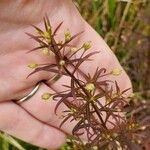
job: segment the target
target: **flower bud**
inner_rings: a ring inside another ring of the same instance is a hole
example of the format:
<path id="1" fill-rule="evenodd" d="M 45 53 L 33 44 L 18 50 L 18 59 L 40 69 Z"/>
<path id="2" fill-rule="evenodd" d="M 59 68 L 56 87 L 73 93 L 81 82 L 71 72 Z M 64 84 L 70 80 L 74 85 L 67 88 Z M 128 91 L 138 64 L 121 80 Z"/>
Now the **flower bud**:
<path id="1" fill-rule="evenodd" d="M 29 68 L 34 69 L 38 67 L 39 65 L 35 63 L 32 63 L 28 65 Z"/>
<path id="2" fill-rule="evenodd" d="M 111 73 L 111 74 L 115 76 L 119 76 L 122 72 L 122 70 L 118 68 L 116 68 L 112 70 Z"/>
<path id="3" fill-rule="evenodd" d="M 83 48 L 86 50 L 90 49 L 92 46 L 90 40 L 89 42 L 85 42 L 83 45 Z"/>
<path id="4" fill-rule="evenodd" d="M 49 100 L 49 98 L 53 95 L 50 93 L 43 93 L 41 97 L 42 97 L 43 100 Z"/>
<path id="5" fill-rule="evenodd" d="M 49 32 L 45 31 L 43 35 L 45 39 L 46 39 L 49 44 L 51 43 L 51 36 Z"/>
<path id="6" fill-rule="evenodd" d="M 48 26 L 48 31 L 51 35 L 52 29 L 52 27 L 50 26 Z"/>
<path id="7" fill-rule="evenodd" d="M 65 61 L 64 60 L 60 60 L 59 64 L 60 66 L 64 66 L 65 65 Z"/>
<path id="8" fill-rule="evenodd" d="M 86 90 L 90 92 L 94 90 L 95 89 L 95 85 L 92 83 L 87 83 L 85 87 Z"/>
<path id="9" fill-rule="evenodd" d="M 71 38 L 72 37 L 70 31 L 68 29 L 65 33 L 65 41 L 69 41 Z"/>
<path id="10" fill-rule="evenodd" d="M 50 37 L 49 33 L 48 33 L 46 30 L 43 34 L 45 38 L 49 39 Z"/>

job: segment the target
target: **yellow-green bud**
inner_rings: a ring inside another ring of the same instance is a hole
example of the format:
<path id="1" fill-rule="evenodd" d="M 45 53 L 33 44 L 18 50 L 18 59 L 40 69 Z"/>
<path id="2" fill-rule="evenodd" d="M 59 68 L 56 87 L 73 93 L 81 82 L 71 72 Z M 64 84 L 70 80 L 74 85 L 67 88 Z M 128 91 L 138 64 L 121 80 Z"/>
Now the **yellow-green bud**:
<path id="1" fill-rule="evenodd" d="M 118 68 L 116 68 L 112 70 L 111 74 L 115 76 L 119 76 L 122 72 L 122 70 Z"/>
<path id="2" fill-rule="evenodd" d="M 128 128 L 130 130 L 135 128 L 138 127 L 138 124 L 133 123 L 129 125 Z"/>
<path id="3" fill-rule="evenodd" d="M 65 33 L 65 41 L 69 41 L 71 38 L 72 37 L 70 31 L 68 29 Z"/>
<path id="4" fill-rule="evenodd" d="M 94 101 L 95 100 L 94 97 L 91 97 L 90 101 Z"/>
<path id="5" fill-rule="evenodd" d="M 65 61 L 64 60 L 60 60 L 59 64 L 60 66 L 64 66 L 65 65 Z"/>
<path id="6" fill-rule="evenodd" d="M 86 50 L 90 49 L 92 46 L 90 40 L 89 42 L 85 42 L 83 45 L 83 48 Z"/>
<path id="7" fill-rule="evenodd" d="M 34 69 L 38 67 L 39 65 L 35 63 L 32 63 L 28 65 L 29 68 Z"/>
<path id="8" fill-rule="evenodd" d="M 43 34 L 43 35 L 47 40 L 47 41 L 50 45 L 51 41 L 51 36 L 49 32 L 45 31 Z"/>
<path id="9" fill-rule="evenodd" d="M 49 50 L 47 48 L 43 48 L 42 51 L 43 54 L 45 55 L 49 55 Z"/>
<path id="10" fill-rule="evenodd" d="M 44 33 L 43 31 L 43 35 L 45 39 L 46 39 L 49 44 L 51 43 L 51 34 L 49 32 L 45 31 Z"/>
<path id="11" fill-rule="evenodd" d="M 45 94 L 41 94 L 43 95 L 41 96 L 43 100 L 49 100 L 49 98 L 53 95 L 50 93 L 43 93 Z"/>
<path id="12" fill-rule="evenodd" d="M 44 37 L 49 39 L 50 37 L 49 33 L 46 31 L 42 34 L 44 34 Z"/>
<path id="13" fill-rule="evenodd" d="M 51 38 L 47 38 L 48 45 L 49 44 L 51 43 Z"/>
<path id="14" fill-rule="evenodd" d="M 95 85 L 92 83 L 87 83 L 85 87 L 86 90 L 89 91 L 93 91 L 95 89 Z"/>

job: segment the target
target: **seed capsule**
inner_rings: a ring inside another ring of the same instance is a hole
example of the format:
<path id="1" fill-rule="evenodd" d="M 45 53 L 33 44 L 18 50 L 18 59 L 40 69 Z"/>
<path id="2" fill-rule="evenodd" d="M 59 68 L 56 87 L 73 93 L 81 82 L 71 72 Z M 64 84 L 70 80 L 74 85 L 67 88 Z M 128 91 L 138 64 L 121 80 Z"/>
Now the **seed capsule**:
<path id="1" fill-rule="evenodd" d="M 38 67 L 38 64 L 34 63 L 30 64 L 27 66 L 32 69 L 34 69 Z"/>
<path id="2" fill-rule="evenodd" d="M 45 94 L 41 94 L 43 95 L 41 96 L 43 100 L 49 100 L 49 98 L 53 95 L 49 93 L 43 93 Z"/>
<path id="3" fill-rule="evenodd" d="M 46 30 L 44 33 L 44 37 L 46 38 L 50 38 L 50 36 L 48 32 Z"/>
<path id="4" fill-rule="evenodd" d="M 71 38 L 72 37 L 70 31 L 68 29 L 65 33 L 65 41 L 69 41 Z"/>
<path id="5" fill-rule="evenodd" d="M 92 83 L 87 83 L 85 87 L 86 90 L 90 92 L 94 90 L 95 89 L 95 85 Z"/>
<path id="6" fill-rule="evenodd" d="M 60 60 L 59 64 L 61 65 L 59 66 L 64 66 L 65 65 L 65 61 L 64 60 Z"/>
<path id="7" fill-rule="evenodd" d="M 85 42 L 83 45 L 83 48 L 86 50 L 90 49 L 92 46 L 90 40 L 89 42 Z"/>
<path id="8" fill-rule="evenodd" d="M 112 70 L 111 74 L 115 76 L 119 76 L 122 72 L 122 70 L 118 68 L 116 68 Z"/>

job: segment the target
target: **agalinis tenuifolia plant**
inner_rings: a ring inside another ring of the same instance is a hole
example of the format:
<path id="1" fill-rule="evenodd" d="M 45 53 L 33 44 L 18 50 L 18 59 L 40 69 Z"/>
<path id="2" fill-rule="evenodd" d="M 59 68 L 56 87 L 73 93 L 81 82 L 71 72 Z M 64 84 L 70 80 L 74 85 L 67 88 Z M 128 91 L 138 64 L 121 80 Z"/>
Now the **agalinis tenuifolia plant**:
<path id="1" fill-rule="evenodd" d="M 29 76 L 37 72 L 42 70 L 52 72 L 56 77 L 67 76 L 70 78 L 70 85 L 62 85 L 68 89 L 54 94 L 48 93 L 44 93 L 42 96 L 43 99 L 48 99 L 51 97 L 53 100 L 58 101 L 55 110 L 56 115 L 57 113 L 57 109 L 62 103 L 66 105 L 67 109 L 63 111 L 63 118 L 61 123 L 60 128 L 68 121 L 76 121 L 76 124 L 73 129 L 72 133 L 77 141 L 76 143 L 84 145 L 82 148 L 87 149 L 95 146 L 98 149 L 119 149 L 117 148 L 125 149 L 129 149 L 136 150 L 141 148 L 137 146 L 145 137 L 140 135 L 139 131 L 146 128 L 146 126 L 141 125 L 138 123 L 131 117 L 129 119 L 125 118 L 124 106 L 128 104 L 128 99 L 123 95 L 130 89 L 125 89 L 121 91 L 116 80 L 114 83 L 113 81 L 104 79 L 103 77 L 109 75 L 119 75 L 122 71 L 116 68 L 110 72 L 107 72 L 106 68 L 97 67 L 95 71 L 94 75 L 87 74 L 82 71 L 81 66 L 84 63 L 90 63 L 91 59 L 95 54 L 99 53 L 99 51 L 90 52 L 90 50 L 92 43 L 88 41 L 82 44 L 79 48 L 71 44 L 73 40 L 82 34 L 82 32 L 73 35 L 67 30 L 64 34 L 64 38 L 61 42 L 56 40 L 57 32 L 61 27 L 62 23 L 60 23 L 53 31 L 48 17 L 44 18 L 45 29 L 44 31 L 37 27 L 33 26 L 37 32 L 35 35 L 28 33 L 27 34 L 32 38 L 39 43 L 39 46 L 29 51 L 35 51 L 40 49 L 46 55 L 52 54 L 55 58 L 55 62 L 51 63 L 51 59 L 49 64 L 30 64 L 29 67 L 35 69 Z M 80 138 L 82 134 L 87 137 L 87 142 L 81 143 L 82 139 Z M 113 83 L 115 86 L 115 91 L 112 87 Z M 101 99 L 105 99 L 105 101 Z"/>

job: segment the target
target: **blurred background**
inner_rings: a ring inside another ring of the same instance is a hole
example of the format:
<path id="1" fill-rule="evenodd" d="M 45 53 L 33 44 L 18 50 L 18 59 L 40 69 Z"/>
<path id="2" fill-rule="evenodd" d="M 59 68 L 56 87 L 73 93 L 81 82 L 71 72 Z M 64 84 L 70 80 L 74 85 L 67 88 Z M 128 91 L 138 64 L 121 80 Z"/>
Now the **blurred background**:
<path id="1" fill-rule="evenodd" d="M 148 96 L 147 93 L 150 89 L 150 71 L 149 67 L 150 63 L 150 0 L 76 0 L 76 4 L 83 17 L 88 21 L 105 40 L 117 56 L 120 62 L 128 73 L 133 83 L 134 91 L 142 93 L 144 92 L 144 96 Z"/>
<path id="2" fill-rule="evenodd" d="M 136 101 L 139 101 L 141 103 L 149 102 L 150 96 L 150 68 L 149 70 L 150 64 L 150 0 L 75 0 L 74 2 L 77 8 L 78 8 L 82 15 L 93 28 L 104 38 L 107 43 L 111 48 L 118 58 L 120 62 L 129 75 L 133 83 L 134 95 L 136 97 Z M 7 135 L 0 133 L 0 150 L 43 150 L 43 149 L 36 147 L 15 139 Z M 147 108 L 144 112 L 144 114 L 142 113 L 141 117 L 150 115 L 150 109 Z M 66 144 L 61 150 L 72 150 L 69 145 Z M 136 106 L 140 104 L 137 102 Z"/>

